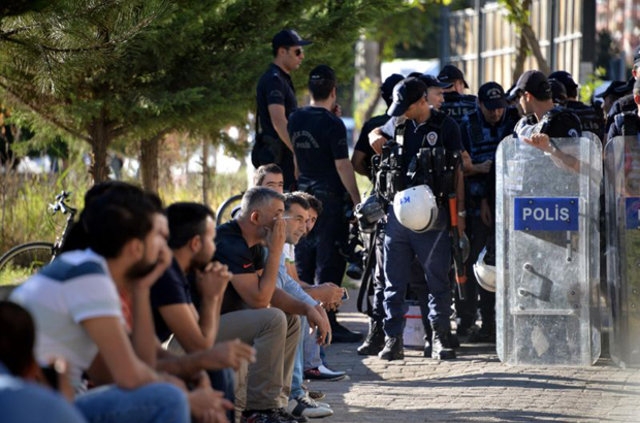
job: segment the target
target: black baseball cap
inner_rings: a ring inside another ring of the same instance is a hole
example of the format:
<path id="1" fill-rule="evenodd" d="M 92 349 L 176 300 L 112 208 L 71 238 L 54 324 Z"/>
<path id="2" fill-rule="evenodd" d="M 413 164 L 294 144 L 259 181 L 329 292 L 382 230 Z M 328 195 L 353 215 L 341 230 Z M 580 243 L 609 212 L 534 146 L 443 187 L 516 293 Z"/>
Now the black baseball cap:
<path id="1" fill-rule="evenodd" d="M 400 74 L 394 73 L 385 79 L 380 88 L 381 92 L 381 96 L 387 105 L 387 108 L 392 103 L 393 97 L 393 89 L 396 84 L 404 79 L 404 76 Z"/>
<path id="2" fill-rule="evenodd" d="M 548 75 L 548 79 L 554 79 L 564 85 L 566 92 L 567 97 L 572 98 L 577 97 L 577 91 L 578 85 L 575 81 L 570 73 L 561 69 L 560 71 L 555 71 Z"/>
<path id="3" fill-rule="evenodd" d="M 496 82 L 491 81 L 484 84 L 479 88 L 478 95 L 478 101 L 482 103 L 487 109 L 492 110 L 503 108 L 507 108 L 507 101 L 505 92 L 502 86 Z"/>
<path id="4" fill-rule="evenodd" d="M 310 72 L 309 77 L 309 83 L 316 81 L 324 80 L 331 81 L 336 81 L 336 76 L 334 70 L 330 66 L 322 64 L 317 66 Z"/>
<path id="5" fill-rule="evenodd" d="M 464 78 L 464 74 L 460 69 L 453 65 L 447 64 L 442 68 L 437 77 L 439 81 L 445 82 L 449 82 L 452 84 L 457 80 L 462 80 L 464 84 L 465 88 L 469 88 L 469 86 Z"/>
<path id="6" fill-rule="evenodd" d="M 401 81 L 393 87 L 393 101 L 387 112 L 388 116 L 402 116 L 410 106 L 426 95 L 427 86 L 419 79 L 412 76 Z"/>
<path id="7" fill-rule="evenodd" d="M 446 88 L 450 88 L 453 84 L 453 82 L 447 82 L 439 80 L 438 78 L 432 75 L 426 74 L 420 74 L 419 79 L 423 82 L 424 82 L 427 87 L 427 88 L 432 87 L 436 87 L 446 89 Z"/>
<path id="8" fill-rule="evenodd" d="M 519 93 L 528 92 L 539 100 L 547 100 L 552 98 L 551 88 L 547 78 L 542 72 L 535 70 L 528 70 L 521 75 L 509 95 L 515 98 Z"/>
<path id="9" fill-rule="evenodd" d="M 602 92 L 595 96 L 595 97 L 599 98 L 603 98 L 609 95 L 614 95 L 619 97 L 625 95 L 629 93 L 629 86 L 628 82 L 624 81 L 612 81 L 608 86 L 605 91 Z"/>
<path id="10" fill-rule="evenodd" d="M 312 43 L 311 41 L 302 39 L 296 31 L 292 29 L 286 29 L 279 32 L 273 37 L 272 42 L 272 48 L 275 50 L 281 47 L 303 46 L 308 45 Z"/>

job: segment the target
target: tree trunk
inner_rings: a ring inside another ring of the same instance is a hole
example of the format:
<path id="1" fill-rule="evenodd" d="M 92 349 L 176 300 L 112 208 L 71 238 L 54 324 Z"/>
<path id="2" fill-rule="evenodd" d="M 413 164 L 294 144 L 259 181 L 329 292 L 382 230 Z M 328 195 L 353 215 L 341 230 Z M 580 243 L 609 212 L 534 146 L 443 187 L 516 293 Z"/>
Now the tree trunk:
<path id="1" fill-rule="evenodd" d="M 92 175 L 94 184 L 96 184 L 107 180 L 109 175 L 109 168 L 107 163 L 108 153 L 107 155 L 108 149 L 112 140 L 112 135 L 103 117 L 102 117 L 93 121 L 89 129 L 90 138 L 89 142 L 92 148 L 92 162 L 90 168 L 90 174 Z"/>
<path id="2" fill-rule="evenodd" d="M 208 165 L 208 160 L 210 149 L 210 143 L 208 139 L 203 139 L 202 144 L 202 200 L 204 204 L 209 204 L 209 194 L 211 182 L 209 166 Z"/>
<path id="3" fill-rule="evenodd" d="M 547 75 L 550 73 L 550 68 L 546 60 L 543 55 L 537 38 L 530 24 L 525 24 L 522 28 L 522 36 L 526 41 L 532 53 L 536 59 L 538 64 L 538 70 Z M 554 40 L 549 40 L 552 42 Z"/>
<path id="4" fill-rule="evenodd" d="M 518 45 L 515 60 L 513 73 L 512 77 L 512 81 L 515 83 L 524 71 L 524 65 L 527 55 L 527 42 L 521 34 L 518 38 Z"/>
<path id="5" fill-rule="evenodd" d="M 145 189 L 154 192 L 158 192 L 159 182 L 159 168 L 158 164 L 159 150 L 164 133 L 163 133 L 146 140 L 142 140 L 140 144 L 140 166 L 142 178 L 142 184 Z"/>
<path id="6" fill-rule="evenodd" d="M 377 44 L 378 48 L 376 54 L 365 54 L 365 59 L 375 61 L 374 71 L 376 75 L 371 75 L 373 81 L 377 82 L 379 87 L 382 83 L 381 72 L 381 53 L 384 47 L 384 41 L 379 41 Z M 363 122 L 367 121 L 372 117 L 381 96 L 378 88 L 374 95 L 370 99 L 364 114 L 363 118 Z"/>

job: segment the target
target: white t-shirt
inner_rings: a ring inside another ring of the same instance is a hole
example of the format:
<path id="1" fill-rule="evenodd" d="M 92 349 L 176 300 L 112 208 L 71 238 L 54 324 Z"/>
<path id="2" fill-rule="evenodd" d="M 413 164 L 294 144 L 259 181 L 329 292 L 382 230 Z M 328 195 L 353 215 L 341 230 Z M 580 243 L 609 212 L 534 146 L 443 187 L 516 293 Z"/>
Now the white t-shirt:
<path id="1" fill-rule="evenodd" d="M 82 372 L 88 368 L 98 352 L 97 347 L 80 324 L 85 320 L 98 317 L 117 317 L 123 320 L 119 297 L 104 258 L 89 250 L 65 252 L 12 292 L 10 299 L 24 306 L 33 316 L 36 328 L 36 359 L 43 365 L 48 365 L 52 357 L 64 357 L 68 362 L 70 380 L 76 389 L 80 389 Z"/>

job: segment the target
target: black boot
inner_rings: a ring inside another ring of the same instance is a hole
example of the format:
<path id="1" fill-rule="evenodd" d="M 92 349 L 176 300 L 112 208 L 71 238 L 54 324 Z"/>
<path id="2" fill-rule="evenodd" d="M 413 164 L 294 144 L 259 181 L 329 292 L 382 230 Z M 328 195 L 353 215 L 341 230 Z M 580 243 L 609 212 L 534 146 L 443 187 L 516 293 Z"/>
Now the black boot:
<path id="1" fill-rule="evenodd" d="M 432 354 L 432 331 L 431 326 L 430 324 L 426 325 L 424 326 L 425 332 L 424 342 L 425 341 L 423 352 L 423 356 L 429 358 L 431 358 Z"/>
<path id="2" fill-rule="evenodd" d="M 360 333 L 351 331 L 347 328 L 337 322 L 336 315 L 336 311 L 328 311 L 327 314 L 330 322 L 332 334 L 332 343 L 350 343 L 361 342 L 362 336 Z"/>
<path id="3" fill-rule="evenodd" d="M 448 360 L 456 358 L 456 354 L 451 345 L 450 335 L 451 335 L 449 330 L 444 330 L 433 327 L 432 349 L 432 353 L 431 357 L 435 359 L 442 360 Z"/>
<path id="4" fill-rule="evenodd" d="M 385 344 L 385 337 L 382 326 L 382 322 L 370 318 L 369 326 L 369 330 L 367 335 L 363 343 L 357 349 L 358 355 L 362 355 L 366 356 L 371 355 L 377 355 L 383 348 Z"/>
<path id="5" fill-rule="evenodd" d="M 379 358 L 390 361 L 404 359 L 403 343 L 403 339 L 401 335 L 397 337 L 387 337 L 384 347 L 380 353 L 378 354 Z"/>

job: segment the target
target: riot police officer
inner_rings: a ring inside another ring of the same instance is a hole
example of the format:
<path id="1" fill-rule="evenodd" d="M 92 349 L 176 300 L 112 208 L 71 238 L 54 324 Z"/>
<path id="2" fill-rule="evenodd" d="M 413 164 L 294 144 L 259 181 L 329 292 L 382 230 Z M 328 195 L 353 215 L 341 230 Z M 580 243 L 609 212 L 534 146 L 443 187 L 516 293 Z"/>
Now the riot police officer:
<path id="1" fill-rule="evenodd" d="M 469 153 L 472 165 L 465 169 L 465 201 L 467 213 L 467 235 L 470 241 L 470 254 L 467 263 L 467 295 L 465 299 L 456 301 L 456 311 L 460 321 L 458 332 L 471 329 L 475 322 L 478 305 L 482 319 L 482 327 L 469 334 L 469 342 L 490 341 L 495 340 L 495 294 L 479 287 L 473 273 L 473 265 L 481 252 L 486 247 L 493 252 L 494 232 L 495 154 L 500 141 L 511 134 L 519 118 L 517 110 L 512 107 L 507 107 L 506 95 L 502 86 L 495 82 L 487 82 L 481 86 L 478 92 L 478 102 L 476 112 L 466 115 L 463 119 L 460 127 L 464 149 Z M 481 300 L 478 304 L 478 294 Z"/>
<path id="2" fill-rule="evenodd" d="M 604 130 L 605 124 L 604 120 L 601 114 L 596 111 L 594 107 L 583 103 L 578 100 L 578 85 L 574 80 L 571 74 L 562 70 L 550 73 L 548 79 L 555 79 L 563 85 L 566 91 L 567 98 L 564 106 L 579 117 L 582 131 L 590 131 L 598 137 L 603 142 L 605 134 Z"/>
<path id="3" fill-rule="evenodd" d="M 388 209 L 386 232 L 384 243 L 384 272 L 387 283 L 384 294 L 385 317 L 384 321 L 385 345 L 378 357 L 388 360 L 402 359 L 404 355 L 402 334 L 406 292 L 414 256 L 419 261 L 427 283 L 429 294 L 429 319 L 432 329 L 432 357 L 438 359 L 455 359 L 455 353 L 451 346 L 449 317 L 451 310 L 451 293 L 448 274 L 451 261 L 451 241 L 449 235 L 447 197 L 454 196 L 458 201 L 453 213 L 460 216 L 458 234 L 464 233 L 464 189 L 459 158 L 462 147 L 459 128 L 453 120 L 442 113 L 432 109 L 426 99 L 426 85 L 417 78 L 407 78 L 394 87 L 393 102 L 388 111 L 389 116 L 404 116 L 407 120 L 396 127 L 394 140 L 383 145 L 385 139 L 377 139 L 371 144 L 375 151 L 381 155 L 383 162 L 387 158 L 394 158 L 390 177 L 378 178 L 379 183 L 383 178 L 387 187 L 382 187 L 378 183 L 377 189 L 396 192 Z"/>

